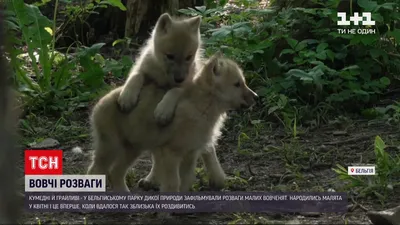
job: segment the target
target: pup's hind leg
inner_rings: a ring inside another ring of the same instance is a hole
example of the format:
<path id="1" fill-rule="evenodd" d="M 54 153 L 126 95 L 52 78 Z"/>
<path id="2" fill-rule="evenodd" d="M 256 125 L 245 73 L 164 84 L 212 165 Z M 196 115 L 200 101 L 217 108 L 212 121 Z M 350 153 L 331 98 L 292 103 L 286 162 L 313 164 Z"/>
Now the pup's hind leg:
<path id="1" fill-rule="evenodd" d="M 195 174 L 195 170 L 197 162 L 198 156 L 197 152 L 193 152 L 195 153 L 186 154 L 184 158 L 182 160 L 180 164 L 179 173 L 180 171 L 180 178 L 181 182 L 180 189 L 181 192 L 189 192 L 194 182 L 196 177 Z"/>
<path id="2" fill-rule="evenodd" d="M 179 192 L 180 186 L 180 178 L 179 169 L 182 158 L 181 156 L 167 148 L 163 148 L 153 152 L 154 156 L 153 166 L 156 165 L 157 170 L 155 170 L 154 176 L 157 181 L 160 185 L 160 192 Z"/>
<path id="3" fill-rule="evenodd" d="M 141 151 L 134 149 L 131 148 L 127 149 L 125 147 L 125 151 L 119 153 L 116 157 L 114 161 L 113 167 L 111 168 L 110 175 L 110 179 L 112 184 L 113 190 L 113 191 L 122 192 L 128 192 L 130 191 L 127 185 L 125 180 L 127 173 L 129 169 L 136 160 L 141 154 Z"/>
<path id="4" fill-rule="evenodd" d="M 94 150 L 92 158 L 92 161 L 88 169 L 87 174 L 103 174 L 107 176 L 110 168 L 115 158 L 115 152 L 117 148 L 110 143 L 98 138 L 95 135 L 94 140 Z"/>
<path id="5" fill-rule="evenodd" d="M 224 171 L 222 168 L 216 153 L 216 150 L 214 146 L 207 146 L 202 152 L 201 156 L 208 174 L 209 180 L 209 184 L 212 189 L 219 190 L 223 189 L 225 184 L 226 176 Z"/>
<path id="6" fill-rule="evenodd" d="M 160 189 L 159 188 L 159 184 L 157 182 L 156 176 L 157 172 L 158 174 L 160 173 L 156 171 L 163 168 L 161 168 L 158 166 L 160 165 L 154 162 L 156 161 L 154 153 L 151 154 L 152 160 L 152 167 L 150 173 L 144 178 L 140 179 L 138 183 L 138 187 L 145 191 L 156 190 Z M 153 150 L 153 152 L 154 152 L 158 150 Z"/>

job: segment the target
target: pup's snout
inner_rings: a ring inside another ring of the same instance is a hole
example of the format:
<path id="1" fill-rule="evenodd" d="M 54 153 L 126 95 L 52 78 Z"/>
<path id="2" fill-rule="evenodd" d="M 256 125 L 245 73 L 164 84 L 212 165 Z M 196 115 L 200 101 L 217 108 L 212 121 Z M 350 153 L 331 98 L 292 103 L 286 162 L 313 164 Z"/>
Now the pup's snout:
<path id="1" fill-rule="evenodd" d="M 249 108 L 256 103 L 255 102 L 255 101 L 253 97 L 248 97 L 248 95 L 245 99 L 245 102 L 241 103 L 240 107 L 243 109 L 245 109 Z"/>
<path id="2" fill-rule="evenodd" d="M 183 82 L 184 81 L 186 77 L 185 74 L 180 71 L 175 71 L 174 76 L 174 81 L 179 84 Z"/>
<path id="3" fill-rule="evenodd" d="M 248 87 L 247 92 L 245 98 L 246 103 L 247 107 L 249 107 L 253 106 L 256 102 L 256 98 L 258 98 L 258 95 L 253 91 L 249 88 Z"/>
<path id="4" fill-rule="evenodd" d="M 171 75 L 173 75 L 173 78 L 176 84 L 180 84 L 184 82 L 186 79 L 189 73 L 189 70 L 186 68 L 181 67 L 183 66 L 177 67 L 179 66 L 175 66 L 171 71 Z"/>
<path id="5" fill-rule="evenodd" d="M 174 79 L 177 84 L 178 82 L 178 84 L 183 82 L 184 80 L 184 78 L 182 77 L 175 77 Z"/>

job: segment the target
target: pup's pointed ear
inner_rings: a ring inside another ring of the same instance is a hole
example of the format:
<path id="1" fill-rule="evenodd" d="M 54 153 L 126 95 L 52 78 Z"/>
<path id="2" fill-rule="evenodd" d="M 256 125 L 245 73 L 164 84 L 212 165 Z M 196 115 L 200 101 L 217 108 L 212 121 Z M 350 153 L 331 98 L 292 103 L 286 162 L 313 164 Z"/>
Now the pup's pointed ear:
<path id="1" fill-rule="evenodd" d="M 198 16 L 188 19 L 188 23 L 189 25 L 191 30 L 195 32 L 197 32 L 200 28 L 201 21 L 201 17 L 199 16 Z"/>
<path id="2" fill-rule="evenodd" d="M 218 76 L 220 75 L 219 70 L 220 62 L 219 62 L 222 55 L 220 53 L 216 53 L 211 57 L 207 63 L 207 73 L 211 75 L 211 77 Z"/>
<path id="3" fill-rule="evenodd" d="M 213 56 L 219 58 L 225 57 L 224 56 L 224 55 L 222 51 L 218 50 Z"/>
<path id="4" fill-rule="evenodd" d="M 169 28 L 170 28 L 172 23 L 173 23 L 171 16 L 167 13 L 163 13 L 159 18 L 156 24 L 156 31 L 158 32 L 165 33 L 163 34 L 168 33 Z"/>

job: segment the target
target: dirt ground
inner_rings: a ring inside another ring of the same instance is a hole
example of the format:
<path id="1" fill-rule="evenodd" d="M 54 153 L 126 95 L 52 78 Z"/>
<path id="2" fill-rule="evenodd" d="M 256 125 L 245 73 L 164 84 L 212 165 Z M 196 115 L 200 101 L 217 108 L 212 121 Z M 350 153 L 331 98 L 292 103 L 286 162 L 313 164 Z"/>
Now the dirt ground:
<path id="1" fill-rule="evenodd" d="M 332 169 L 338 164 L 346 167 L 355 163 L 374 163 L 373 141 L 376 135 L 380 135 L 389 147 L 385 150 L 389 152 L 398 151 L 400 131 L 398 126 L 392 126 L 379 122 L 351 119 L 336 119 L 331 124 L 315 129 L 297 128 L 297 138 L 293 138 L 293 132 L 289 132 L 279 125 L 262 121 L 255 124 L 249 124 L 244 118 L 243 114 L 231 114 L 218 148 L 218 155 L 223 166 L 230 179 L 227 183 L 227 189 L 233 191 L 326 191 L 331 188 L 337 191 L 343 191 L 345 182 L 339 179 Z M 400 201 L 399 195 L 400 191 L 395 188 L 394 192 L 382 205 L 376 197 L 360 198 L 355 198 L 355 202 L 349 201 L 349 206 L 362 205 L 343 215 L 337 214 L 283 214 L 269 213 L 261 214 L 239 213 L 234 214 L 218 213 L 207 213 L 176 216 L 173 217 L 174 224 L 188 223 L 193 224 L 340 224 L 371 224 L 366 216 L 365 210 L 380 210 L 396 206 Z M 41 224 L 53 223 L 66 224 L 159 224 L 163 222 L 153 213 L 118 214 L 104 213 L 34 213 L 24 212 L 22 223 L 27 224 Z M 90 137 L 86 136 L 80 139 L 70 133 L 79 126 L 88 132 L 89 126 L 87 121 L 88 111 L 84 116 L 80 116 L 79 125 L 64 126 L 64 133 L 50 132 L 60 143 L 59 149 L 64 150 L 64 174 L 84 174 L 89 163 L 91 154 Z M 138 190 L 136 183 L 150 171 L 151 163 L 149 156 L 145 154 L 134 167 L 128 176 L 128 183 L 132 191 Z M 206 190 L 207 185 L 203 170 L 199 163 L 198 182 L 194 187 L 198 191 Z M 80 154 L 74 153 L 71 149 L 76 146 L 80 146 L 84 151 Z M 34 136 L 49 134 L 43 127 Z M 36 118 L 38 125 L 41 119 Z"/>

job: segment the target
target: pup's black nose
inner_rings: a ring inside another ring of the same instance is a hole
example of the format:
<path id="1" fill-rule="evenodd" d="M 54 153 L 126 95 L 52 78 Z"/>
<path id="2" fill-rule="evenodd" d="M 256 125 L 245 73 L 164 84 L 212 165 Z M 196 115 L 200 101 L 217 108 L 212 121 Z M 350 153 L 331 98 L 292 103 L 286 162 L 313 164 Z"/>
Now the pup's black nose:
<path id="1" fill-rule="evenodd" d="M 174 78 L 175 82 L 178 83 L 182 83 L 184 80 L 184 78 Z"/>

